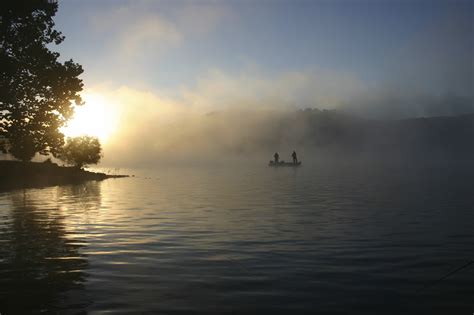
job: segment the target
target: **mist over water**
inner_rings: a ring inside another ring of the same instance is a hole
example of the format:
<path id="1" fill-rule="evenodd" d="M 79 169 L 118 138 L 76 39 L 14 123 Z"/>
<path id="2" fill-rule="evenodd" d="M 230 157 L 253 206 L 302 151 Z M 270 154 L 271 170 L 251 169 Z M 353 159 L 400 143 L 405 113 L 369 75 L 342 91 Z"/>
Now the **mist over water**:
<path id="1" fill-rule="evenodd" d="M 229 165 L 237 163 L 265 163 L 273 157 L 274 152 L 279 152 L 283 160 L 289 161 L 292 150 L 296 150 L 301 160 L 315 163 L 329 161 L 392 163 L 434 162 L 451 161 L 465 162 L 474 159 L 474 150 L 469 141 L 474 137 L 474 114 L 398 120 L 378 120 L 351 115 L 339 110 L 306 109 L 302 110 L 240 110 L 213 111 L 205 114 L 191 113 L 176 116 L 168 120 L 164 119 L 145 125 L 143 129 L 129 131 L 125 128 L 120 131 L 120 140 L 105 144 L 106 155 L 102 167 L 157 167 L 167 165 Z"/>
<path id="2" fill-rule="evenodd" d="M 429 313 L 436 314 L 472 312 L 474 269 L 467 268 L 438 283 L 434 281 L 472 259 L 474 221 L 472 187 L 473 169 L 454 164 L 441 167 L 422 165 L 377 167 L 373 165 L 307 163 L 302 168 L 270 168 L 265 165 L 241 165 L 237 167 L 165 167 L 134 171 L 137 177 L 85 183 L 80 185 L 23 190 L 0 194 L 0 234 L 2 241 L 0 267 L 0 311 L 7 313 L 14 310 L 30 311 L 40 309 L 73 312 L 108 312 L 224 313 L 299 312 L 372 314 Z M 21 302 L 28 293 L 28 303 Z"/>

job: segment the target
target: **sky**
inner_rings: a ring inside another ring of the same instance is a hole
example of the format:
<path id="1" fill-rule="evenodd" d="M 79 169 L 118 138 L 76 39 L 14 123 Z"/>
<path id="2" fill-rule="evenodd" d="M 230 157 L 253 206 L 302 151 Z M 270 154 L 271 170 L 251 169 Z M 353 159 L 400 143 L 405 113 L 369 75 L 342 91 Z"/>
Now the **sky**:
<path id="1" fill-rule="evenodd" d="M 83 65 L 86 71 L 83 76 L 85 83 L 91 85 L 109 83 L 114 86 L 125 86 L 171 92 L 184 88 L 192 89 L 218 72 L 228 76 L 251 76 L 267 80 L 287 74 L 331 71 L 336 75 L 352 77 L 368 85 L 383 81 L 395 75 L 392 71 L 399 66 L 421 68 L 426 66 L 436 68 L 457 68 L 460 59 L 472 73 L 473 41 L 473 2 L 456 0 L 442 1 L 375 0 L 275 1 L 179 1 L 62 0 L 56 19 L 57 28 L 66 36 L 66 40 L 58 49 L 66 59 L 72 58 Z"/>
<path id="2" fill-rule="evenodd" d="M 61 53 L 63 60 L 72 59 L 84 66 L 84 107 L 81 120 L 76 121 L 76 133 L 93 124 L 107 126 L 102 132 L 104 140 L 118 129 L 126 129 L 128 136 L 139 127 L 154 130 L 156 123 L 175 121 L 180 117 L 230 109 L 274 110 L 312 107 L 343 110 L 361 116 L 396 119 L 400 118 L 460 114 L 474 111 L 474 33 L 473 28 L 474 2 L 458 0 L 347 0 L 283 1 L 279 0 L 185 1 L 62 0 L 55 18 L 56 26 L 66 38 L 62 44 L 53 48 Z M 92 112 L 95 119 L 86 119 Z"/>

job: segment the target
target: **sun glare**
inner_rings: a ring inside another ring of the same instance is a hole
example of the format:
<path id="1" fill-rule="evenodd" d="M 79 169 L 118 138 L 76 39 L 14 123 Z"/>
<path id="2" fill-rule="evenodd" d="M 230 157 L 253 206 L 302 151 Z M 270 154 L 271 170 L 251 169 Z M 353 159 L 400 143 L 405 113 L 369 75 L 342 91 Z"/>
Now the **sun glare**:
<path id="1" fill-rule="evenodd" d="M 88 94 L 83 96 L 85 104 L 77 107 L 76 106 L 74 116 L 62 130 L 66 137 L 73 137 L 85 135 L 98 137 L 101 142 L 106 142 L 110 137 L 116 128 L 117 122 L 117 118 L 113 109 L 102 96 L 94 94 Z"/>

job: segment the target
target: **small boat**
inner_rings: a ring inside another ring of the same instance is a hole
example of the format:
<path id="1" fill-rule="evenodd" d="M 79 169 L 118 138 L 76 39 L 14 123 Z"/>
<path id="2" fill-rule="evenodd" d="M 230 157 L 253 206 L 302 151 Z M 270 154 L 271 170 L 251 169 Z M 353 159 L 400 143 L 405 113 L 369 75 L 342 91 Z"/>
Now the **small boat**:
<path id="1" fill-rule="evenodd" d="M 296 167 L 301 166 L 301 161 L 295 163 L 291 162 L 279 161 L 281 162 L 275 163 L 275 161 L 269 161 L 269 166 L 272 167 Z"/>

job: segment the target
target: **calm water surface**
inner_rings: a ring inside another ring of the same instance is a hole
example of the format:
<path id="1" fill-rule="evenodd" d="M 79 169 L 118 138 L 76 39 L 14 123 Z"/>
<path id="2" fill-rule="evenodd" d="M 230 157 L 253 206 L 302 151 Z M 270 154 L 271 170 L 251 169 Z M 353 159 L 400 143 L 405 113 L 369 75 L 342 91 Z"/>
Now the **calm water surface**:
<path id="1" fill-rule="evenodd" d="M 474 259 L 474 169 L 454 165 L 426 167 L 366 167 L 356 165 L 273 169 L 262 166 L 223 168 L 190 168 L 142 171 L 140 177 L 91 182 L 78 185 L 21 190 L 0 193 L 0 313 L 5 314 L 38 313 L 164 313 L 168 314 L 209 313 L 236 313 L 399 314 L 472 314 L 474 310 L 474 264 L 439 282 L 434 281 Z"/>

